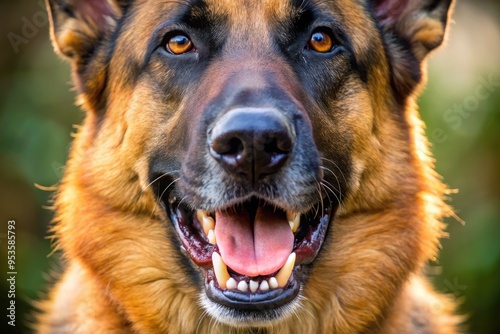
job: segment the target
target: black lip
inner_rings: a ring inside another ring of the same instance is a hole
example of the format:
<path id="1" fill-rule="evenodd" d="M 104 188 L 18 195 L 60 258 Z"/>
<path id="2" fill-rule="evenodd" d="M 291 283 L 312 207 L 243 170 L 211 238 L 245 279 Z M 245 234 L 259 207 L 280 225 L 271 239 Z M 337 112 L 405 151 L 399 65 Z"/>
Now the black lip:
<path id="1" fill-rule="evenodd" d="M 211 281 L 206 284 L 206 289 L 207 297 L 213 301 L 223 306 L 242 311 L 263 311 L 276 309 L 289 303 L 296 298 L 300 291 L 300 284 L 298 279 L 292 279 L 285 289 L 276 289 L 265 292 L 253 293 L 243 293 L 236 290 L 222 290 L 216 287 L 214 281 Z"/>

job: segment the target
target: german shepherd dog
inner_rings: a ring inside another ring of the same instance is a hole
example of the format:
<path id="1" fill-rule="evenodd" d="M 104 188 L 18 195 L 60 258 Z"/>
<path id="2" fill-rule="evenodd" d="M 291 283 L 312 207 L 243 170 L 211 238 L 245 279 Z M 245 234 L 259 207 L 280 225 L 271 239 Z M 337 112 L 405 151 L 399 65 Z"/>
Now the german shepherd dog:
<path id="1" fill-rule="evenodd" d="M 457 321 L 452 304 L 432 290 L 423 275 L 425 263 L 436 256 L 443 229 L 442 218 L 452 213 L 444 201 L 448 190 L 434 171 L 415 100 L 426 80 L 426 60 L 429 53 L 443 43 L 453 0 L 150 0 L 47 0 L 51 22 L 51 35 L 56 51 L 71 63 L 79 102 L 87 116 L 75 137 L 65 175 L 55 199 L 56 215 L 53 232 L 65 261 L 65 271 L 49 295 L 37 322 L 39 333 L 456 333 Z"/>

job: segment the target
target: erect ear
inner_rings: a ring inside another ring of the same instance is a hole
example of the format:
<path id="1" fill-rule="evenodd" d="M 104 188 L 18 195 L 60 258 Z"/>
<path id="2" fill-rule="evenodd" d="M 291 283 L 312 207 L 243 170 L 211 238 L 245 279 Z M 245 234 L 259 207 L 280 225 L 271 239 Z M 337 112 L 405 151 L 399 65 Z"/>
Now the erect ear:
<path id="1" fill-rule="evenodd" d="M 123 14 L 125 7 L 130 0 L 46 0 L 51 26 L 51 38 L 56 52 L 71 62 L 75 87 L 78 93 L 78 103 L 82 105 L 83 109 L 89 111 L 101 111 L 104 105 L 103 94 L 106 86 L 107 70 L 107 54 L 105 49 L 99 47 L 116 29 L 117 23 Z"/>
<path id="2" fill-rule="evenodd" d="M 414 92 L 415 88 L 422 82 L 422 78 L 425 71 L 424 63 L 428 54 L 443 43 L 451 10 L 454 0 L 371 0 L 375 17 L 381 29 L 387 49 L 387 53 L 392 71 L 392 85 L 397 98 L 401 102 Z"/>
<path id="3" fill-rule="evenodd" d="M 115 0 L 46 0 L 51 26 L 51 37 L 55 48 L 58 53 L 76 64 L 80 64 L 90 56 L 98 44 L 105 36 L 114 30 L 117 21 L 122 15 L 123 1 Z"/>
<path id="4" fill-rule="evenodd" d="M 448 21 L 450 10 L 454 0 L 374 0 L 374 4 L 375 14 L 381 26 L 386 32 L 391 33 L 408 43 L 414 56 L 421 62 L 427 56 L 429 52 L 440 46 L 443 42 Z"/>

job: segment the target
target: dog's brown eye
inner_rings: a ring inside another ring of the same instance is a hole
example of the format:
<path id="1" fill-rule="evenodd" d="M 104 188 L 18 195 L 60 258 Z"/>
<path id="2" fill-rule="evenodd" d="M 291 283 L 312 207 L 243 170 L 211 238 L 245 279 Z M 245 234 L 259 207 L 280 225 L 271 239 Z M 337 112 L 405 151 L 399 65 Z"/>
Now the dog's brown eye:
<path id="1" fill-rule="evenodd" d="M 166 47 L 169 52 L 175 55 L 178 55 L 183 54 L 189 52 L 193 50 L 194 46 L 191 40 L 185 35 L 179 34 L 174 36 L 169 39 L 167 44 Z"/>
<path id="2" fill-rule="evenodd" d="M 313 33 L 311 37 L 307 46 L 310 49 L 320 53 L 325 53 L 329 52 L 333 49 L 334 45 L 332 38 L 326 33 L 321 31 L 318 31 Z"/>

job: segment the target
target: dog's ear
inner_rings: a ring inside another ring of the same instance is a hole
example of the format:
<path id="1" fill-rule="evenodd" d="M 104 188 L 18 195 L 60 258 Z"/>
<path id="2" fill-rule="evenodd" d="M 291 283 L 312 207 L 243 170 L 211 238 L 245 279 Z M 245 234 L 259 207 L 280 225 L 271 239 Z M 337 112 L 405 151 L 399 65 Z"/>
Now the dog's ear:
<path id="1" fill-rule="evenodd" d="M 115 31 L 117 24 L 130 0 L 46 0 L 50 20 L 51 32 L 51 38 L 56 52 L 71 62 L 73 73 L 73 79 L 78 96 L 78 102 L 85 110 L 101 111 L 104 106 L 103 93 L 105 89 L 107 73 L 106 62 L 106 50 L 98 48 Z M 100 66 L 91 66 L 92 63 Z"/>
<path id="2" fill-rule="evenodd" d="M 441 45 L 443 41 L 453 0 L 374 0 L 374 6 L 375 14 L 382 28 L 386 33 L 390 33 L 408 44 L 417 60 L 421 61 L 427 56 L 429 52 Z"/>
<path id="3" fill-rule="evenodd" d="M 451 10 L 453 6 L 454 0 L 371 0 L 374 15 L 381 29 L 387 49 L 387 53 L 392 70 L 392 86 L 398 98 L 402 101 L 408 96 L 412 94 L 416 87 L 421 83 L 425 67 L 422 66 L 428 54 L 442 44 L 445 36 Z"/>
<path id="4" fill-rule="evenodd" d="M 117 20 L 121 17 L 124 4 L 124 1 L 114 0 L 46 0 L 51 26 L 51 37 L 56 51 L 65 58 L 78 65 L 86 60 L 89 55 L 93 54 L 95 48 L 102 39 L 108 34 L 114 30 Z"/>

